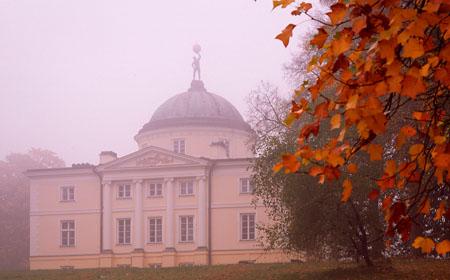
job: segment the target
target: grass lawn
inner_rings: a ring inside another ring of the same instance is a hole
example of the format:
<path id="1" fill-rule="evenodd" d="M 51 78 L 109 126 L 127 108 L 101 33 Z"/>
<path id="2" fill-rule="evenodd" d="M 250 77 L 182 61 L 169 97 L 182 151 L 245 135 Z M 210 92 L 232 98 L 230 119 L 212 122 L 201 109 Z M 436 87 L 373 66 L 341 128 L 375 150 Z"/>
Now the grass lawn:
<path id="1" fill-rule="evenodd" d="M 396 260 L 391 263 L 377 266 L 373 268 L 367 268 L 353 264 L 333 263 L 276 264 L 264 264 L 230 265 L 206 267 L 190 267 L 151 269 L 120 268 L 108 269 L 95 269 L 64 271 L 60 270 L 44 271 L 12 272 L 0 272 L 0 279 L 31 279 L 65 280 L 72 279 L 93 280 L 126 279 L 165 280 L 180 279 L 187 280 L 200 279 L 229 280 L 279 279 L 372 279 L 450 279 L 450 260 L 443 261 L 435 260 Z"/>

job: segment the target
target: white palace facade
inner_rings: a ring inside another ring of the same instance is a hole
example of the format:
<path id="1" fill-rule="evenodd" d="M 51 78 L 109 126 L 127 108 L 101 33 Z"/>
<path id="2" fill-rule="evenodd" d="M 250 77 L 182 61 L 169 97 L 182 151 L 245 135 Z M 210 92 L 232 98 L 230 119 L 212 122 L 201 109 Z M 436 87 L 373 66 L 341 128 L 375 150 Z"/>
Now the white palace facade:
<path id="1" fill-rule="evenodd" d="M 159 107 L 135 137 L 138 147 L 136 152 L 120 157 L 110 151 L 100 153 L 99 165 L 78 165 L 68 168 L 29 170 L 26 175 L 30 178 L 30 269 L 88 268 L 128 266 L 137 267 L 166 267 L 186 265 L 230 264 L 242 262 L 285 262 L 289 258 L 281 252 L 264 250 L 258 241 L 262 233 L 258 231 L 257 224 L 268 222 L 264 207 L 257 203 L 251 204 L 254 198 L 249 169 L 252 153 L 249 148 L 253 135 L 252 130 L 232 104 L 223 98 L 206 90 L 201 80 L 194 79 L 188 91 L 174 96 Z"/>

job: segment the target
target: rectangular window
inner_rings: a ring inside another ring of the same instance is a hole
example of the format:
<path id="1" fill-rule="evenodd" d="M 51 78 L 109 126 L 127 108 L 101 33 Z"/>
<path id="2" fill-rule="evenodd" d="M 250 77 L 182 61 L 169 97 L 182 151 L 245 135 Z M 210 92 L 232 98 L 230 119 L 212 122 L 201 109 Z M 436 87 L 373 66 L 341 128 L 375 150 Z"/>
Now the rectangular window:
<path id="1" fill-rule="evenodd" d="M 150 183 L 149 186 L 149 191 L 148 196 L 151 197 L 161 197 L 162 195 L 162 183 Z"/>
<path id="2" fill-rule="evenodd" d="M 249 213 L 245 214 L 241 214 L 241 240 L 255 240 L 255 214 L 253 213 Z"/>
<path id="3" fill-rule="evenodd" d="M 161 243 L 162 241 L 162 218 L 160 217 L 152 217 L 150 218 L 149 219 L 149 243 Z"/>
<path id="4" fill-rule="evenodd" d="M 118 244 L 124 245 L 131 244 L 131 219 L 129 218 L 124 218 L 120 219 L 117 219 L 117 231 L 118 239 L 117 237 Z"/>
<path id="5" fill-rule="evenodd" d="M 61 201 L 74 201 L 74 187 L 72 186 L 65 186 L 61 187 Z"/>
<path id="6" fill-rule="evenodd" d="M 193 222 L 194 218 L 193 216 L 180 216 L 180 242 L 193 242 L 194 238 L 194 226 Z"/>
<path id="7" fill-rule="evenodd" d="M 240 181 L 240 193 L 247 194 L 252 194 L 253 192 L 253 185 L 250 179 L 251 178 L 241 178 Z"/>
<path id="8" fill-rule="evenodd" d="M 193 180 L 188 180 L 186 181 L 181 181 L 180 184 L 180 196 L 194 195 L 194 184 Z"/>
<path id="9" fill-rule="evenodd" d="M 174 152 L 177 153 L 185 154 L 185 140 L 183 139 L 175 139 L 173 140 Z"/>
<path id="10" fill-rule="evenodd" d="M 117 197 L 120 199 L 127 199 L 131 198 L 131 185 L 129 184 L 120 184 L 118 187 L 118 192 Z"/>
<path id="11" fill-rule="evenodd" d="M 64 247 L 71 247 L 75 246 L 75 224 L 74 220 L 64 220 L 66 221 L 61 221 L 61 246 Z"/>

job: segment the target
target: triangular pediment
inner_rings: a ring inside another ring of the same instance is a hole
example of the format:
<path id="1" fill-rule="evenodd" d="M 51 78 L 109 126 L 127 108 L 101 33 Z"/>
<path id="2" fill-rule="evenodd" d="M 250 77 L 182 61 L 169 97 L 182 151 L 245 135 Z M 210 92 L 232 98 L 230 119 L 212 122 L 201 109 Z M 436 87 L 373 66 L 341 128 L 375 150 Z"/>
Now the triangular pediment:
<path id="1" fill-rule="evenodd" d="M 171 151 L 156 147 L 147 147 L 138 151 L 122 157 L 108 163 L 99 166 L 98 169 L 100 171 L 141 168 L 146 168 L 170 166 L 201 165 L 205 165 L 209 162 L 206 159 L 193 157 L 188 155 L 178 154 Z"/>

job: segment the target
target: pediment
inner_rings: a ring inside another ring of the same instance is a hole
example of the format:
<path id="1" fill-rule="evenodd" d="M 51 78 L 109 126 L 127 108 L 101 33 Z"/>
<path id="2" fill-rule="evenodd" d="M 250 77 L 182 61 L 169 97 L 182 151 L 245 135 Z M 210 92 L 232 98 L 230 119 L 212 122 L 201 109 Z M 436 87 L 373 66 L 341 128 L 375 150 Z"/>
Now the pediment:
<path id="1" fill-rule="evenodd" d="M 147 147 L 136 152 L 117 159 L 104 165 L 100 165 L 98 169 L 101 171 L 111 170 L 143 168 L 162 167 L 167 166 L 200 165 L 207 165 L 207 160 L 186 155 L 178 154 L 161 148 L 153 147 Z"/>

